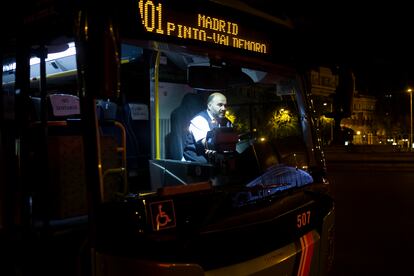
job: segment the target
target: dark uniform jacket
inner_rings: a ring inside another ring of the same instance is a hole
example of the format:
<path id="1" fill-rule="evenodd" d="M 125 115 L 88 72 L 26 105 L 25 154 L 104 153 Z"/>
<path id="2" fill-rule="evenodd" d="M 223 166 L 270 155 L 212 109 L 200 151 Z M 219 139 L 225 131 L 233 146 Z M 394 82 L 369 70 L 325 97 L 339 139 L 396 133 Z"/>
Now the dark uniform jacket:
<path id="1" fill-rule="evenodd" d="M 194 137 L 192 133 L 188 131 L 186 138 L 183 155 L 185 160 L 190 161 L 196 162 L 207 163 L 208 159 L 205 150 L 206 150 L 205 145 L 202 144 L 201 141 L 196 142 Z M 219 123 L 214 123 L 210 117 L 206 110 L 204 110 L 197 114 L 194 118 L 198 116 L 202 117 L 207 121 L 209 126 L 209 131 L 216 127 L 231 127 L 232 125 L 230 121 L 226 117 Z"/>

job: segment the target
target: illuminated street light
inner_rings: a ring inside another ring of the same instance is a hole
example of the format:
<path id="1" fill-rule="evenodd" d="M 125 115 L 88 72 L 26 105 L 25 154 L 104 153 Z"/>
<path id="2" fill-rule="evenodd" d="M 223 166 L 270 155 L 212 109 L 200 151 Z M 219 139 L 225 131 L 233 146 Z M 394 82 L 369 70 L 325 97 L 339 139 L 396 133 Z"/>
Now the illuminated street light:
<path id="1" fill-rule="evenodd" d="M 413 142 L 413 117 L 412 100 L 412 96 L 413 92 L 411 88 L 410 87 L 407 91 L 410 95 L 410 135 L 409 140 L 410 150 L 412 150 Z"/>

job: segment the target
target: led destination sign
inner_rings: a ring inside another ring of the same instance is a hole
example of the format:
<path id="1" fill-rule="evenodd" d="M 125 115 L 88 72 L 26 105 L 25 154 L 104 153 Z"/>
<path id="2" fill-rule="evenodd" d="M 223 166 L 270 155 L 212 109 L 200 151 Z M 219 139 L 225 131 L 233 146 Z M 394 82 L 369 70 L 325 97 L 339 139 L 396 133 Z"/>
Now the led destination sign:
<path id="1" fill-rule="evenodd" d="M 257 40 L 245 34 L 239 24 L 226 19 L 209 16 L 208 14 L 194 13 L 189 14 L 180 18 L 171 14 L 165 8 L 163 4 L 156 1 L 146 0 L 139 0 L 139 8 L 141 19 L 146 31 L 163 35 L 176 37 L 182 39 L 188 39 L 214 43 L 225 46 L 232 47 L 265 54 L 269 52 L 269 43 L 264 41 Z"/>

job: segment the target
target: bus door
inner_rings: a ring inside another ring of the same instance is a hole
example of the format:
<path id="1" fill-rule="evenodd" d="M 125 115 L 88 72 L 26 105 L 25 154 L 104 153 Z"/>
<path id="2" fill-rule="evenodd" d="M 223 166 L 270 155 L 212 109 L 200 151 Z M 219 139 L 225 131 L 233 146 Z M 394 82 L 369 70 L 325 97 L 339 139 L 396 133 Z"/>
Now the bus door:
<path id="1" fill-rule="evenodd" d="M 18 241 L 20 250 L 13 257 L 17 269 L 29 269 L 40 273 L 46 266 L 52 272 L 67 266 L 67 273 L 76 273 L 76 263 L 81 262 L 80 253 L 88 255 L 87 245 L 89 240 L 88 225 L 90 207 L 88 203 L 88 167 L 99 168 L 100 192 L 98 196 L 103 202 L 123 197 L 127 192 L 126 132 L 124 124 L 117 118 L 116 98 L 93 101 L 92 112 L 97 115 L 92 119 L 99 135 L 93 135 L 90 127 L 85 126 L 86 118 L 82 95 L 79 89 L 77 50 L 74 37 L 53 39 L 41 46 L 36 43 L 26 45 L 24 49 L 3 59 L 2 105 L 7 108 L 2 110 L 1 149 L 4 174 L 6 181 L 5 201 L 2 200 L 2 225 L 7 229 L 19 229 L 12 239 Z M 100 148 L 95 159 L 100 161 L 95 166 L 84 160 L 91 148 L 85 141 L 85 137 L 92 137 L 94 148 Z"/>

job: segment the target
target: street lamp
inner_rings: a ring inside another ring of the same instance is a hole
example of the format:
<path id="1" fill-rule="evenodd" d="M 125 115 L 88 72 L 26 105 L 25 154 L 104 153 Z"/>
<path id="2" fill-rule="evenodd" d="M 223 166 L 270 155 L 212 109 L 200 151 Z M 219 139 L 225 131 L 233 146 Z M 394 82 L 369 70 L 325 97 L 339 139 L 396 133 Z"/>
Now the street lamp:
<path id="1" fill-rule="evenodd" d="M 410 137 L 409 141 L 410 151 L 412 150 L 413 140 L 413 117 L 412 100 L 412 96 L 413 92 L 411 88 L 410 87 L 407 91 L 410 95 Z"/>

